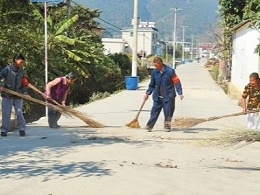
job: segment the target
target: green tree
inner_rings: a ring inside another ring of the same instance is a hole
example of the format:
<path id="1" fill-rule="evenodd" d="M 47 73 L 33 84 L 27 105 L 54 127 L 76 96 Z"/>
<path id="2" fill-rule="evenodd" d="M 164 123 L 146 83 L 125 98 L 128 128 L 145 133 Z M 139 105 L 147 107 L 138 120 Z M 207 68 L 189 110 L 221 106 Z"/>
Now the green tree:
<path id="1" fill-rule="evenodd" d="M 245 6 L 246 0 L 219 0 L 221 21 L 220 23 L 222 27 L 223 32 L 222 35 L 223 35 L 222 40 L 222 53 L 221 51 L 222 57 L 222 66 L 220 66 L 219 77 L 219 81 L 223 80 L 222 79 L 226 80 L 230 78 L 231 61 L 230 61 L 232 57 L 231 56 L 232 36 L 232 27 L 241 22 L 243 18 L 243 10 Z"/>
<path id="2" fill-rule="evenodd" d="M 103 47 L 99 31 L 98 23 L 93 20 L 101 13 L 97 10 L 92 10 L 78 6 L 71 7 L 71 17 L 67 18 L 67 6 L 64 4 L 59 4 L 54 6 L 50 6 L 48 10 L 48 51 L 49 79 L 64 75 L 71 71 L 75 71 L 79 74 L 79 78 L 72 89 L 68 100 L 77 103 L 83 103 L 87 102 L 92 93 L 99 91 L 107 91 L 111 92 L 118 89 L 118 84 L 123 82 L 121 75 L 121 71 L 118 65 L 109 57 L 103 54 Z M 27 62 L 25 67 L 31 83 L 35 85 L 40 89 L 44 89 L 44 71 L 45 67 L 44 58 L 44 35 L 43 4 L 33 4 L 28 1 L 0 0 L 0 39 L 1 67 L 5 66 L 15 53 L 21 52 L 26 56 Z M 39 107 L 26 102 L 26 111 L 38 111 Z M 34 96 L 41 97 L 31 93 Z M 41 109 L 44 114 L 44 108 Z"/>

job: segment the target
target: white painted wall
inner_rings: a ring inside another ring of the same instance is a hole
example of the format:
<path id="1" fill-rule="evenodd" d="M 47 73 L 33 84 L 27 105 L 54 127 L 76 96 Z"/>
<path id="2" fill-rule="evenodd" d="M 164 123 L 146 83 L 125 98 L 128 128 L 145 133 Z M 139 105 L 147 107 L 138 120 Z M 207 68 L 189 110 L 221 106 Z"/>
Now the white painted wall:
<path id="1" fill-rule="evenodd" d="M 245 85 L 249 83 L 249 75 L 253 72 L 259 72 L 259 55 L 258 53 L 254 53 L 254 51 L 256 47 L 259 42 L 259 34 L 258 30 L 249 28 L 249 23 L 248 23 L 237 29 L 234 35 L 233 46 L 232 64 L 231 77 L 231 83 L 235 85 L 238 89 L 242 91 L 244 89 Z"/>
<path id="2" fill-rule="evenodd" d="M 125 46 L 126 42 L 124 40 L 116 38 L 102 38 L 102 43 L 104 46 L 105 51 L 103 52 L 106 54 L 123 53 L 125 52 Z"/>
<path id="3" fill-rule="evenodd" d="M 157 35 L 157 31 L 153 30 L 151 29 L 153 28 L 139 28 L 138 31 L 138 40 L 137 51 L 145 51 L 147 55 L 156 53 Z M 124 30 L 122 33 L 122 39 L 126 41 L 128 43 L 130 51 L 132 51 L 133 45 L 133 33 L 132 29 L 127 29 L 129 30 Z"/>

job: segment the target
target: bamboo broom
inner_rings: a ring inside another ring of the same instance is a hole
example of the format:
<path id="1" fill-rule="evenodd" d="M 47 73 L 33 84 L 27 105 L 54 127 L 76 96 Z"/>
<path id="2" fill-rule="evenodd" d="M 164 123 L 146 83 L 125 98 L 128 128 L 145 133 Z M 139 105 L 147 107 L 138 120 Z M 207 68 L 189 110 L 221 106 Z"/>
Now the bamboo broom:
<path id="1" fill-rule="evenodd" d="M 132 128 L 140 128 L 140 126 L 138 120 L 140 114 L 145 104 L 146 100 L 144 100 L 141 105 L 134 119 L 130 122 L 125 125 L 126 126 Z"/>
<path id="2" fill-rule="evenodd" d="M 56 101 L 52 99 L 49 100 L 51 101 L 57 106 L 64 112 L 76 117 L 80 119 L 90 126 L 90 127 L 97 128 L 103 128 L 104 126 L 104 125 L 88 117 L 86 113 L 81 112 L 77 110 L 71 109 L 73 108 L 63 106 Z M 41 95 L 45 98 L 46 98 L 46 95 L 34 86 L 32 84 L 28 83 L 28 87 L 32 89 Z"/>
<path id="3" fill-rule="evenodd" d="M 3 91 L 11 95 L 14 95 L 22 98 L 32 102 L 40 104 L 45 106 L 52 107 L 56 110 L 62 113 L 64 111 L 59 107 L 54 105 L 40 100 L 34 98 L 27 95 L 22 94 L 6 88 L 5 87 Z"/>
<path id="4" fill-rule="evenodd" d="M 254 113 L 259 112 L 259 108 L 258 110 L 253 110 L 245 112 L 247 113 L 242 112 L 231 114 L 219 116 L 215 116 L 207 118 L 199 118 L 185 117 L 177 118 L 172 122 L 173 126 L 180 128 L 185 128 L 192 127 L 201 123 L 211 121 L 217 120 L 219 119 L 231 117 L 243 115 L 250 113 Z"/>

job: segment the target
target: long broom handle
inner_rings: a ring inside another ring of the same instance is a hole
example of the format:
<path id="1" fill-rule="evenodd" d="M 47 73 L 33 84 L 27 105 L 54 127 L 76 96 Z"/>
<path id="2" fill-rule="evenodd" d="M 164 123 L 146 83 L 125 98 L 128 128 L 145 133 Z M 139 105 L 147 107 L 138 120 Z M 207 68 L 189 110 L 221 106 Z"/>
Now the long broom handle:
<path id="1" fill-rule="evenodd" d="M 37 92 L 45 98 L 46 98 L 46 95 L 41 91 L 37 88 L 31 84 L 29 82 L 28 87 L 30 88 Z M 60 104 L 56 101 L 52 99 L 49 100 L 51 101 L 57 105 L 58 106 L 63 106 Z"/>
<path id="2" fill-rule="evenodd" d="M 230 117 L 244 115 L 246 114 L 259 112 L 259 109 L 255 110 L 251 110 L 244 113 L 245 112 L 234 113 L 236 114 L 231 114 L 220 116 L 215 116 L 207 118 L 206 121 L 218 120 L 218 119 Z"/>
<path id="3" fill-rule="evenodd" d="M 66 109 L 67 110 L 63 109 L 66 108 L 60 104 L 56 101 L 50 98 L 51 99 L 47 99 L 51 101 L 63 111 L 61 112 L 64 116 L 68 116 L 71 117 L 71 114 L 67 112 L 69 111 Z M 46 95 L 40 90 L 31 84 L 29 82 L 28 87 L 32 89 L 41 95 L 46 99 Z"/>
<path id="4" fill-rule="evenodd" d="M 65 107 L 60 104 L 56 101 L 52 99 L 50 99 L 51 101 L 57 105 L 58 106 L 54 106 L 57 107 L 63 111 L 62 113 L 64 113 L 69 116 L 72 117 L 70 116 L 75 116 L 82 120 L 86 123 L 93 127 L 95 127 L 100 128 L 105 126 L 91 119 L 86 117 L 85 115 L 86 114 L 79 111 L 73 110 L 73 109 L 69 107 Z M 28 87 L 32 89 L 40 94 L 45 98 L 46 96 L 44 93 L 31 84 L 29 82 Z"/>
<path id="5" fill-rule="evenodd" d="M 138 119 L 139 116 L 141 111 L 142 111 L 143 108 L 145 104 L 146 100 L 145 99 L 142 103 L 138 112 L 136 115 L 135 119 Z"/>
<path id="6" fill-rule="evenodd" d="M 26 95 L 22 94 L 6 88 L 4 88 L 4 92 L 8 93 L 9 94 L 17 96 L 32 102 L 40 104 L 46 106 L 52 107 L 58 111 L 62 113 L 62 111 L 59 107 L 46 102 L 42 101 Z"/>

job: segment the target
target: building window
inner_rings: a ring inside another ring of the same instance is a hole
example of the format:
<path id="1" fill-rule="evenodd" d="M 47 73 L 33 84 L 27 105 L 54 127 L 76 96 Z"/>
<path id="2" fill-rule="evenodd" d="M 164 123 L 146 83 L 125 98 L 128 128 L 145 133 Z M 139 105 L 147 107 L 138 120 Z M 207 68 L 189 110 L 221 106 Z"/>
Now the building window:
<path id="1" fill-rule="evenodd" d="M 133 37 L 133 32 L 130 32 L 130 37 Z"/>

